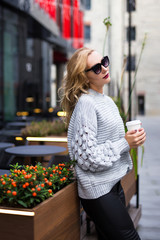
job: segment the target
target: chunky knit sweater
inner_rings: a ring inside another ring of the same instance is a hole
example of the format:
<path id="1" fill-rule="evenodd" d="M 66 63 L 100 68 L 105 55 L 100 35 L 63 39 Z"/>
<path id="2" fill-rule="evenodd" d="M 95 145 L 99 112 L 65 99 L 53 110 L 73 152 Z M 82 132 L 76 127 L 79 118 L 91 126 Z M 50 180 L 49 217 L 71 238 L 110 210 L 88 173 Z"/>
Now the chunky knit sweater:
<path id="1" fill-rule="evenodd" d="M 89 88 L 88 94 L 82 94 L 77 103 L 71 117 L 68 132 L 68 146 L 70 158 L 75 159 L 77 163 L 75 167 L 78 186 L 79 197 L 86 199 L 95 199 L 109 192 L 114 185 L 129 171 L 132 169 L 132 161 L 129 154 L 129 145 L 124 137 L 125 135 L 124 126 L 117 107 L 111 98 L 103 94 L 97 92 Z"/>

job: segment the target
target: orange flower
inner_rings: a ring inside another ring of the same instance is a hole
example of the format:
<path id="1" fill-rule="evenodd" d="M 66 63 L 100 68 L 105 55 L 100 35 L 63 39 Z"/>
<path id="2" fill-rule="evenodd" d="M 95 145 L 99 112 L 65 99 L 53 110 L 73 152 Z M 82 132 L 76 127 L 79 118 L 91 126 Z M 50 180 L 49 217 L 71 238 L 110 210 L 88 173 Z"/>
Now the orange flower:
<path id="1" fill-rule="evenodd" d="M 16 190 L 15 192 L 14 190 L 12 193 L 13 196 L 16 196 L 17 194 Z"/>
<path id="2" fill-rule="evenodd" d="M 32 194 L 33 197 L 36 197 L 37 195 L 36 191 L 35 193 L 34 191 Z"/>
<path id="3" fill-rule="evenodd" d="M 16 184 L 16 182 L 12 182 L 12 186 L 14 187 L 18 186 Z"/>
<path id="4" fill-rule="evenodd" d="M 51 186 L 52 186 L 52 182 L 48 182 L 48 185 Z"/>

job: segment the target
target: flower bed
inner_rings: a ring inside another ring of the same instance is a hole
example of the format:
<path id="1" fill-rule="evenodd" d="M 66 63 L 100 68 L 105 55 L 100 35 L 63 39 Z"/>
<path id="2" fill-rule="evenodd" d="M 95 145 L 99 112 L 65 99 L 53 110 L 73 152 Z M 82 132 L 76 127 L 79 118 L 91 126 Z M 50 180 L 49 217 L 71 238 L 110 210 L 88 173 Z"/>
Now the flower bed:
<path id="1" fill-rule="evenodd" d="M 0 205 L 5 206 L 30 208 L 34 207 L 38 204 L 46 199 L 50 198 L 52 196 L 58 191 L 63 188 L 67 185 L 73 182 L 73 172 L 71 166 L 71 162 L 67 163 L 62 163 L 55 166 L 54 164 L 51 168 L 46 168 L 38 164 L 35 166 L 20 166 L 17 164 L 12 166 L 11 175 L 7 176 L 6 174 L 0 176 Z"/>

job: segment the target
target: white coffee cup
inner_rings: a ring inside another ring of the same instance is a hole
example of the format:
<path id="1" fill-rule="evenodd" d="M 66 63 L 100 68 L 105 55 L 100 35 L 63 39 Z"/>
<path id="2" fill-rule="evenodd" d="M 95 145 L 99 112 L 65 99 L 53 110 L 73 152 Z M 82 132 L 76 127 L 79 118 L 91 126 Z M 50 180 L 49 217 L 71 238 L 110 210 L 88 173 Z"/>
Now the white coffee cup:
<path id="1" fill-rule="evenodd" d="M 140 129 L 142 124 L 140 120 L 132 120 L 134 121 L 130 121 L 126 122 L 126 124 L 128 131 L 135 130 L 136 130 Z"/>

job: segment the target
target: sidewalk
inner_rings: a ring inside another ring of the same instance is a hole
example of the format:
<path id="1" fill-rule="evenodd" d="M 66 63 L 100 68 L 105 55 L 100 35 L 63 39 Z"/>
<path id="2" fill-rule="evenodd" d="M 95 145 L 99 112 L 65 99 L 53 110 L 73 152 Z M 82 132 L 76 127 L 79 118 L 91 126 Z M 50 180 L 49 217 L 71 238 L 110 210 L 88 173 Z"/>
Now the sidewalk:
<path id="1" fill-rule="evenodd" d="M 160 151 L 160 117 L 136 117 L 142 121 L 142 125 L 145 129 L 147 134 L 147 139 L 145 143 L 145 151 L 143 163 L 143 167 L 139 166 L 140 184 L 140 203 L 142 206 L 142 216 L 139 222 L 138 229 L 137 229 L 142 240 L 160 240 Z M 141 149 L 139 149 L 139 160 L 141 156 Z"/>
<path id="2" fill-rule="evenodd" d="M 143 165 L 141 168 L 140 158 L 141 160 L 141 147 L 138 151 L 139 155 L 139 166 L 140 184 L 139 189 L 140 187 L 140 203 L 142 206 L 142 215 L 140 220 L 138 226 L 137 230 L 142 240 L 160 240 L 160 151 L 160 116 L 156 117 L 145 117 L 139 116 L 136 118 L 141 120 L 147 134 L 147 139 L 145 143 L 145 151 L 143 161 Z M 91 234 L 82 239 L 84 240 L 97 240 L 96 234 L 94 228 L 92 228 Z M 131 202 L 135 203 L 134 197 Z"/>

